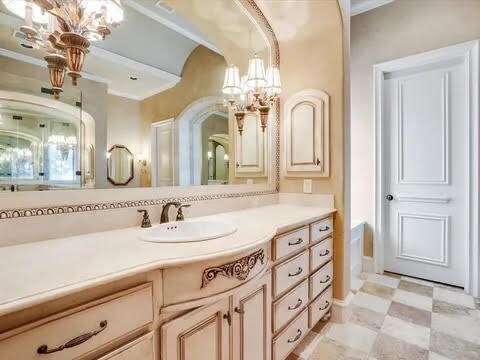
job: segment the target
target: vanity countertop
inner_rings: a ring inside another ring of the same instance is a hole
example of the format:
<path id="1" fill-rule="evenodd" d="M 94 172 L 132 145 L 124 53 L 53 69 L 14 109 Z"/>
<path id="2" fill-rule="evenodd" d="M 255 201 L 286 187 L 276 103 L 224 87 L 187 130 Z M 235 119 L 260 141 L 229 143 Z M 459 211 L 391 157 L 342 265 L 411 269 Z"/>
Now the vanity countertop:
<path id="1" fill-rule="evenodd" d="M 144 229 L 134 227 L 42 241 L 0 248 L 0 315 L 21 309 L 81 290 L 142 272 L 235 254 L 269 241 L 277 234 L 311 222 L 333 213 L 335 209 L 310 206 L 279 204 L 213 215 L 202 218 L 231 222 L 237 227 L 237 231 L 231 235 L 207 241 L 184 243 L 152 243 L 139 240 L 139 236 Z"/>

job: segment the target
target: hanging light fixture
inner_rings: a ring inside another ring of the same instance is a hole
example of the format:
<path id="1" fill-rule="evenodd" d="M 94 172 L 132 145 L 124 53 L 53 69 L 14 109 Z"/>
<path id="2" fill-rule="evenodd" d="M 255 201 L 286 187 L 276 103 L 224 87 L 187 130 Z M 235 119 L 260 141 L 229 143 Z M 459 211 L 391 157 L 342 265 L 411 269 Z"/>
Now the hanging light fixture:
<path id="1" fill-rule="evenodd" d="M 24 19 L 24 23 L 19 30 L 24 34 L 25 38 L 37 47 L 45 48 L 47 54 L 46 59 L 48 66 L 55 97 L 58 98 L 66 71 L 72 79 L 72 83 L 75 87 L 78 80 L 81 76 L 84 60 L 91 42 L 102 40 L 111 33 L 111 29 L 119 25 L 123 19 L 123 9 L 119 0 L 1 0 L 10 12 Z"/>
<path id="2" fill-rule="evenodd" d="M 243 132 L 244 120 L 246 111 L 251 112 L 259 112 L 260 116 L 262 132 L 264 131 L 268 123 L 268 117 L 271 106 L 281 92 L 281 86 L 280 73 L 278 68 L 270 65 L 265 73 L 263 60 L 256 55 L 250 60 L 247 75 L 243 76 L 239 79 L 239 71 L 237 67 L 233 66 L 229 66 L 226 70 L 225 79 L 222 92 L 229 95 L 228 103 L 233 108 L 237 126 L 240 136 Z"/>

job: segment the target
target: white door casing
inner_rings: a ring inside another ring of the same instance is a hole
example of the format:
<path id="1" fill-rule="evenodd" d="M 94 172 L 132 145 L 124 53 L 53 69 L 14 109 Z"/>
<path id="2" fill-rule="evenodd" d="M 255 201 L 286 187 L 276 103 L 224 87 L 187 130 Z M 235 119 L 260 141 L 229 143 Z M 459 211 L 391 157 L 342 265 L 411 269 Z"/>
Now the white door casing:
<path id="1" fill-rule="evenodd" d="M 478 40 L 376 65 L 374 69 L 376 146 L 375 226 L 374 247 L 375 271 L 380 272 L 387 270 L 465 287 L 466 291 L 478 296 L 479 285 L 478 270 Z M 392 202 L 385 199 L 386 194 L 394 195 Z"/>
<path id="2" fill-rule="evenodd" d="M 153 123 L 151 127 L 151 179 L 153 187 L 164 186 L 173 186 L 174 184 L 174 141 L 173 133 L 174 129 L 174 118 Z"/>

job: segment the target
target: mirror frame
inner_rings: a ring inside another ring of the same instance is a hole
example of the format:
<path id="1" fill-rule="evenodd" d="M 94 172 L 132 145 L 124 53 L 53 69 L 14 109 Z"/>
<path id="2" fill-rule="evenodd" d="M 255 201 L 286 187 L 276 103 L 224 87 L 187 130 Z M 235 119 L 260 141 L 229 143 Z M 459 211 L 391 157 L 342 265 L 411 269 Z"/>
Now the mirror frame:
<path id="1" fill-rule="evenodd" d="M 69 190 L 70 197 L 65 201 L 65 191 L 0 193 L 0 199 L 3 205 L 0 211 L 0 220 L 13 218 L 71 213 L 143 206 L 151 206 L 160 205 L 172 200 L 187 202 L 268 195 L 279 193 L 280 177 L 280 103 L 277 98 L 270 112 L 268 139 L 269 153 L 267 167 L 268 182 L 263 184 L 207 185 L 145 188 L 111 189 L 89 189 Z M 271 64 L 280 68 L 280 53 L 278 41 L 272 28 L 262 12 L 254 0 L 235 0 L 238 6 L 259 30 L 265 39 L 269 54 Z"/>
<path id="2" fill-rule="evenodd" d="M 107 179 L 112 185 L 117 186 L 124 186 L 128 184 L 134 177 L 134 157 L 132 153 L 127 147 L 123 145 L 116 144 L 112 146 L 111 146 L 107 153 L 111 155 L 113 150 L 118 149 L 123 149 L 127 151 L 130 155 L 129 165 L 130 169 L 130 176 L 126 181 L 122 182 L 118 182 L 114 179 L 110 177 L 110 165 L 109 167 L 110 160 L 109 162 L 110 158 L 106 160 L 107 168 Z"/>

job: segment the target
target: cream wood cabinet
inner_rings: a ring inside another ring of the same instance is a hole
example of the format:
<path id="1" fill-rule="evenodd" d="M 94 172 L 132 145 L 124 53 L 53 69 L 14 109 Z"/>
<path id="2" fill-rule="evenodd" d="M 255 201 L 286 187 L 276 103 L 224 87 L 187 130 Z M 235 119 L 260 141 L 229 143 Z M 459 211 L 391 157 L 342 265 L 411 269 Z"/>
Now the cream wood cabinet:
<path id="1" fill-rule="evenodd" d="M 270 274 L 266 274 L 262 279 L 254 288 L 247 289 L 238 294 L 233 297 L 233 342 L 233 360 L 269 360 L 271 357 L 271 332 L 270 328 L 271 320 L 271 301 Z"/>
<path id="2" fill-rule="evenodd" d="M 296 176 L 325 177 L 329 176 L 329 98 L 328 94 L 320 90 L 308 89 L 299 92 L 290 97 L 285 104 L 284 109 L 284 135 L 285 162 L 283 169 L 285 176 Z"/>
<path id="3" fill-rule="evenodd" d="M 257 113 L 246 113 L 244 121 L 244 126 L 242 135 L 239 134 L 237 126 L 234 127 L 235 141 L 235 177 L 262 177 L 266 175 L 266 168 L 265 164 L 266 160 L 266 156 L 267 132 L 263 132 L 261 128 L 260 118 Z"/>

